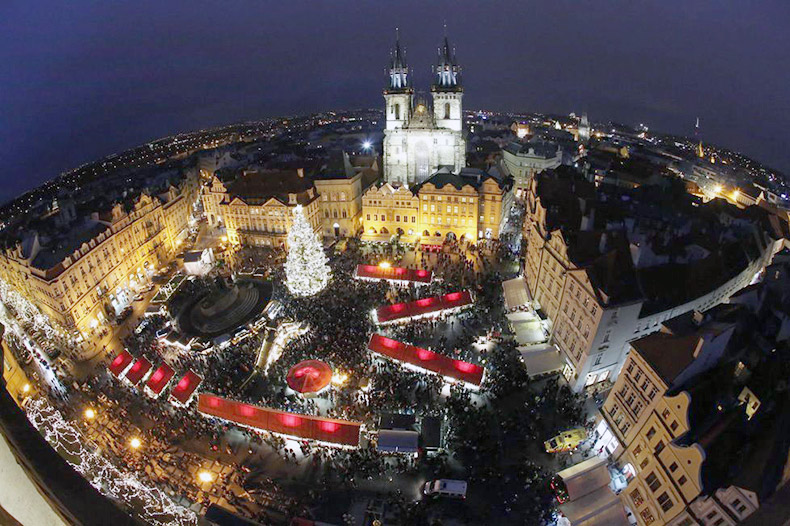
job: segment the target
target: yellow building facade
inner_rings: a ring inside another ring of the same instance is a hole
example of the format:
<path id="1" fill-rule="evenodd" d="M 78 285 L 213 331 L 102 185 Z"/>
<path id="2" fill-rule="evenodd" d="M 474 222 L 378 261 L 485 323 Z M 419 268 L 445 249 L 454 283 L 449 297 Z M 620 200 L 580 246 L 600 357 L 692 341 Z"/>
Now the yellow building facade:
<path id="1" fill-rule="evenodd" d="M 312 181 L 304 176 L 302 169 L 295 172 L 269 172 L 249 171 L 228 185 L 218 207 L 221 219 L 225 227 L 228 240 L 234 246 L 257 246 L 284 247 L 292 224 L 293 211 L 296 206 L 301 205 L 306 219 L 317 234 L 321 231 L 321 222 L 318 195 Z"/>
<path id="2" fill-rule="evenodd" d="M 126 206 L 118 203 L 109 210 L 93 213 L 91 217 L 79 224 L 73 224 L 62 239 L 44 241 L 36 232 L 32 233 L 28 241 L 19 243 L 0 254 L 0 277 L 64 329 L 78 331 L 84 335 L 101 325 L 109 322 L 112 310 L 119 311 L 132 300 L 135 288 L 148 280 L 155 270 L 171 260 L 188 225 L 191 207 L 197 197 L 197 185 L 184 182 L 180 190 L 170 188 L 162 198 L 141 194 Z"/>
<path id="3" fill-rule="evenodd" d="M 498 238 L 504 214 L 507 208 L 509 188 L 506 184 L 483 172 L 462 170 L 461 174 L 454 174 L 446 170 L 442 170 L 411 190 L 406 185 L 396 186 L 387 183 L 379 187 L 371 187 L 364 195 L 362 201 L 362 221 L 364 225 L 364 239 L 383 240 L 398 234 L 406 242 L 418 241 L 423 244 L 440 245 L 446 240 L 470 240 Z"/>

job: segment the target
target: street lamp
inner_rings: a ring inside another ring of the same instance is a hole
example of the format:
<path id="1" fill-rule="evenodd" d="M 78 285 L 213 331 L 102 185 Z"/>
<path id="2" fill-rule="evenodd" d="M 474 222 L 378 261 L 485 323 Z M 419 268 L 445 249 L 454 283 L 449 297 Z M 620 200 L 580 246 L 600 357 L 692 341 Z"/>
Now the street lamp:
<path id="1" fill-rule="evenodd" d="M 198 473 L 198 478 L 201 482 L 205 483 L 209 483 L 213 481 L 214 477 L 212 473 L 208 471 L 204 470 Z"/>
<path id="2" fill-rule="evenodd" d="M 371 149 L 372 145 L 371 141 L 367 140 L 363 142 L 362 145 L 363 150 L 368 151 Z"/>
<path id="3" fill-rule="evenodd" d="M 129 443 L 131 448 L 136 450 L 140 448 L 142 444 L 141 440 L 139 438 L 135 437 L 131 439 Z"/>
<path id="4" fill-rule="evenodd" d="M 30 384 L 26 383 L 27 384 L 24 384 L 22 388 L 22 392 L 26 394 L 31 390 L 31 388 Z"/>
<path id="5" fill-rule="evenodd" d="M 91 408 L 87 408 L 84 412 L 84 416 L 86 420 L 91 420 L 95 418 L 96 414 L 95 410 Z"/>

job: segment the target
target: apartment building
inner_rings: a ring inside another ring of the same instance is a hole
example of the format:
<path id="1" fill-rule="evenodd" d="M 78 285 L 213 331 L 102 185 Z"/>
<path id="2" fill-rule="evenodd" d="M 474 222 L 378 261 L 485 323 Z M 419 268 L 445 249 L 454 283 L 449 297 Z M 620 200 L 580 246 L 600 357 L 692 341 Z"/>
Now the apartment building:
<path id="1" fill-rule="evenodd" d="M 787 460 L 787 446 L 781 439 L 781 423 L 787 412 L 783 404 L 775 404 L 775 387 L 786 372 L 787 347 L 778 356 L 777 351 L 755 352 L 749 341 L 757 329 L 754 325 L 744 331 L 743 320 L 751 320 L 746 308 L 735 305 L 723 305 L 706 314 L 689 313 L 665 322 L 659 331 L 634 341 L 623 369 L 601 410 L 602 421 L 598 428 L 599 435 L 612 434 L 616 439 L 606 446 L 628 477 L 628 485 L 620 494 L 621 500 L 640 526 L 716 526 L 737 524 L 755 511 L 783 480 L 782 472 Z"/>
<path id="2" fill-rule="evenodd" d="M 511 203 L 511 181 L 497 178 L 482 170 L 465 168 L 456 174 L 444 167 L 415 187 L 410 188 L 405 185 L 394 186 L 388 183 L 380 187 L 372 187 L 362 196 L 364 233 L 363 239 L 384 240 L 395 234 L 401 235 L 404 241 L 439 246 L 447 240 L 470 240 L 498 238 Z"/>
<path id="3" fill-rule="evenodd" d="M 598 188 L 572 168 L 564 166 L 538 174 L 531 182 L 526 200 L 524 278 L 534 304 L 550 321 L 551 339 L 566 359 L 563 374 L 576 391 L 613 380 L 620 370 L 628 349 L 628 342 L 657 330 L 660 323 L 686 312 L 709 309 L 750 283 L 754 276 L 770 262 L 787 232 L 787 221 L 762 210 L 755 210 L 744 216 L 741 211 L 722 203 L 704 204 L 683 193 L 672 193 L 659 187 L 642 187 L 632 190 L 603 186 Z"/>
<path id="4" fill-rule="evenodd" d="M 537 139 L 525 142 L 515 141 L 510 143 L 502 151 L 502 161 L 508 171 L 514 178 L 514 193 L 517 198 L 525 197 L 530 182 L 534 176 L 546 169 L 552 169 L 561 165 L 563 156 L 561 147 L 555 143 Z"/>
<path id="5" fill-rule="evenodd" d="M 198 186 L 193 173 L 181 181 L 178 188 L 171 186 L 163 194 L 153 197 L 144 192 L 111 207 L 82 217 L 76 212 L 73 204 L 66 205 L 54 215 L 31 225 L 0 256 L 0 276 L 55 322 L 67 330 L 75 330 L 84 335 L 108 322 L 130 302 L 137 287 L 148 280 L 155 270 L 171 259 L 188 226 L 191 208 L 197 197 Z"/>
<path id="6" fill-rule="evenodd" d="M 331 162 L 313 178 L 316 189 L 320 197 L 319 206 L 323 236 L 329 238 L 354 237 L 362 228 L 362 194 L 380 177 L 379 162 L 378 156 L 349 156 L 345 151 Z"/>
<path id="7" fill-rule="evenodd" d="M 249 168 L 227 185 L 218 206 L 220 216 L 225 227 L 229 243 L 234 245 L 284 247 L 292 222 L 293 210 L 297 205 L 301 205 L 306 218 L 317 234 L 321 229 L 318 194 L 311 179 L 305 177 L 304 169 L 277 171 Z"/>

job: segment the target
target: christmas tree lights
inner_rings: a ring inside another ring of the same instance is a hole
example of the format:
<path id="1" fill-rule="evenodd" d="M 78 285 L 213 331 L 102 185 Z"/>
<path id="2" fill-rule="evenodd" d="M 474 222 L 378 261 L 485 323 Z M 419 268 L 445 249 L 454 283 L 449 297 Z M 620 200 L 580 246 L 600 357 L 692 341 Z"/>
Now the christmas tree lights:
<path id="1" fill-rule="evenodd" d="M 313 296 L 325 288 L 331 277 L 331 272 L 319 240 L 304 215 L 303 208 L 299 205 L 293 209 L 293 222 L 287 238 L 288 248 L 287 260 L 285 266 L 287 287 L 293 295 L 304 297 Z"/>

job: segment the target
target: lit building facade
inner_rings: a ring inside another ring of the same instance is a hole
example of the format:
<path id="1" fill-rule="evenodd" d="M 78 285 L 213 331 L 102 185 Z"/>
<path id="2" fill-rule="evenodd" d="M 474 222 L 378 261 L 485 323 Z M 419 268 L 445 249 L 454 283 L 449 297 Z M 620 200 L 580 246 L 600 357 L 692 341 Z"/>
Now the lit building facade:
<path id="1" fill-rule="evenodd" d="M 445 242 L 463 239 L 474 242 L 478 239 L 498 238 L 505 214 L 509 207 L 510 185 L 480 170 L 464 169 L 458 174 L 454 174 L 444 167 L 421 184 L 411 189 L 404 185 L 394 185 L 387 183 L 379 187 L 371 187 L 363 196 L 362 220 L 364 228 L 364 238 L 383 240 L 399 234 L 405 242 L 418 241 L 423 244 L 439 245 Z"/>
<path id="2" fill-rule="evenodd" d="M 357 156 L 351 157 L 343 151 L 341 165 L 333 167 L 314 177 L 314 184 L 320 197 L 319 206 L 323 234 L 324 238 L 331 238 L 352 237 L 358 234 L 362 227 L 362 193 L 380 176 L 379 167 L 379 158 L 375 156 Z"/>
<path id="3" fill-rule="evenodd" d="M 4 251 L 0 258 L 0 276 L 61 327 L 85 334 L 108 321 L 131 301 L 137 287 L 146 282 L 159 267 L 171 260 L 188 226 L 191 208 L 197 197 L 198 183 L 185 180 L 179 190 L 171 187 L 162 197 L 152 197 L 144 193 L 125 205 L 118 203 L 109 210 L 93 213 L 90 219 L 69 225 L 69 231 L 47 241 L 35 231 L 24 241 Z"/>
<path id="4" fill-rule="evenodd" d="M 232 245 L 255 246 L 284 247 L 292 222 L 294 208 L 298 205 L 302 206 L 306 219 L 317 234 L 321 231 L 321 222 L 318 195 L 316 189 L 311 180 L 305 177 L 303 169 L 295 171 L 273 172 L 250 170 L 229 184 L 218 206 L 221 220 L 225 226 L 228 240 Z"/>
<path id="5" fill-rule="evenodd" d="M 562 151 L 558 144 L 540 141 L 523 143 L 519 142 L 512 142 L 502 150 L 502 161 L 509 173 L 514 179 L 514 195 L 518 198 L 524 198 L 530 182 L 535 175 L 547 169 L 556 168 L 562 164 Z"/>
<path id="6" fill-rule="evenodd" d="M 628 476 L 628 485 L 620 494 L 621 501 L 633 514 L 639 526 L 735 525 L 759 508 L 757 494 L 750 488 L 726 479 L 714 481 L 706 470 L 706 462 L 718 462 L 709 458 L 715 453 L 712 449 L 724 427 L 753 416 L 759 407 L 759 402 L 745 386 L 742 391 L 752 395 L 734 400 L 715 407 L 716 397 L 707 402 L 710 391 L 727 391 L 720 379 L 712 382 L 699 379 L 700 375 L 716 366 L 721 359 L 734 331 L 734 324 L 713 322 L 703 323 L 701 314 L 685 315 L 689 329 L 678 331 L 670 323 L 658 332 L 635 341 L 621 373 L 601 410 L 604 425 L 617 437 L 617 446 L 613 454 Z M 719 422 L 709 431 L 710 421 L 699 421 L 700 406 L 713 403 L 713 419 Z"/>
<path id="7" fill-rule="evenodd" d="M 782 247 L 781 237 L 757 240 L 752 256 L 729 278 L 718 284 L 713 284 L 698 296 L 679 303 L 666 303 L 659 309 L 649 308 L 634 274 L 634 257 L 638 255 L 639 247 L 630 245 L 622 232 L 593 231 L 589 214 L 580 218 L 581 225 L 561 226 L 547 221 L 550 205 L 544 203 L 538 192 L 538 177 L 531 181 L 527 198 L 524 232 L 526 247 L 524 258 L 524 278 L 534 304 L 546 314 L 550 324 L 550 337 L 565 359 L 563 374 L 576 392 L 615 379 L 625 359 L 629 342 L 658 330 L 659 324 L 678 315 L 695 310 L 704 311 L 724 301 L 734 293 L 749 284 L 756 274 L 770 262 L 773 254 Z M 584 190 L 584 180 L 573 183 L 577 192 Z"/>
<path id="8" fill-rule="evenodd" d="M 466 142 L 463 135 L 463 122 L 462 103 L 463 91 L 459 65 L 446 37 L 439 53 L 438 62 L 434 69 L 435 79 L 431 89 L 431 102 L 419 95 L 415 95 L 405 57 L 398 40 L 390 65 L 388 86 L 384 91 L 386 124 L 383 148 L 384 160 L 384 174 L 386 181 L 395 184 L 416 184 L 427 179 L 442 166 L 447 166 L 457 172 L 466 165 Z"/>

